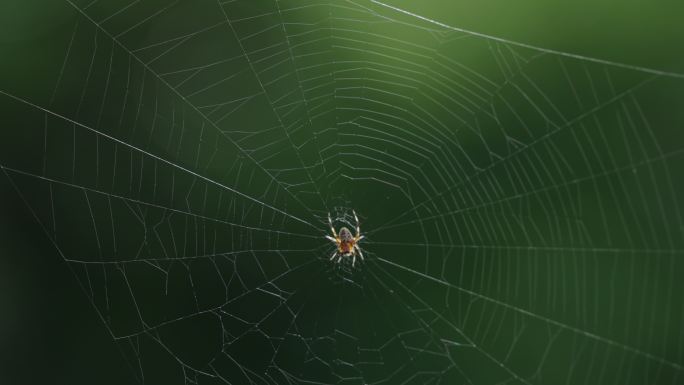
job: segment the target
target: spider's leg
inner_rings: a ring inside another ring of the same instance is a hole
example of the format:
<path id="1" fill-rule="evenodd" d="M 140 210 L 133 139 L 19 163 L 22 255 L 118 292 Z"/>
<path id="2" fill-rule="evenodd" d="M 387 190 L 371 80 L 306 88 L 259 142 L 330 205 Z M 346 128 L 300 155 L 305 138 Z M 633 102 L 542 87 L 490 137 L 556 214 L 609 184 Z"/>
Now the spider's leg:
<path id="1" fill-rule="evenodd" d="M 355 244 L 354 247 L 358 252 L 361 259 L 362 260 L 364 260 L 363 254 L 359 246 Z"/>
<path id="2" fill-rule="evenodd" d="M 333 226 L 331 218 L 329 212 L 328 215 L 328 220 L 330 227 L 330 228 L 332 232 L 334 237 L 337 238 L 338 236 Z"/>
<path id="3" fill-rule="evenodd" d="M 356 256 L 355 254 L 351 254 L 353 255 L 352 264 L 352 268 L 353 268 L 355 264 Z"/>
<path id="4" fill-rule="evenodd" d="M 356 239 L 356 243 L 357 242 L 365 238 L 365 235 L 360 235 L 362 236 L 358 236 Z"/>
<path id="5" fill-rule="evenodd" d="M 333 238 L 333 237 L 326 235 L 326 238 L 336 244 L 338 243 L 337 239 Z"/>
<path id="6" fill-rule="evenodd" d="M 335 251 L 332 255 L 329 260 L 332 261 L 337 255 L 337 251 Z"/>
<path id="7" fill-rule="evenodd" d="M 359 222 L 357 215 L 353 209 L 353 212 L 356 224 L 356 237 L 359 237 L 360 233 L 360 229 Z"/>

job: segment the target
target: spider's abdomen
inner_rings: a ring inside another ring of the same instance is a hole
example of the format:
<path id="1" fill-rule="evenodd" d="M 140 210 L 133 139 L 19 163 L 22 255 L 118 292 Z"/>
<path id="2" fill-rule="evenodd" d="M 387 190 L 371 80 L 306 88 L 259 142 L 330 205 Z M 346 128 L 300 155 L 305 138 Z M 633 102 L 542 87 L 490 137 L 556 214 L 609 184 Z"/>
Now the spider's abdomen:
<path id="1" fill-rule="evenodd" d="M 352 242 L 354 239 L 354 237 L 349 229 L 345 227 L 342 227 L 339 232 L 339 237 L 342 242 Z"/>

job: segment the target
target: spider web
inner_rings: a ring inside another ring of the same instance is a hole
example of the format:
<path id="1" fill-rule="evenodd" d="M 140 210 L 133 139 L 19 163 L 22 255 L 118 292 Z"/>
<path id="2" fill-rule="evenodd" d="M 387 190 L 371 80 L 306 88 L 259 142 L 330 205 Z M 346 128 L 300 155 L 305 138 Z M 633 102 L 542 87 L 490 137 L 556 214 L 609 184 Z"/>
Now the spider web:
<path id="1" fill-rule="evenodd" d="M 683 144 L 678 129 L 684 76 L 531 47 L 454 28 L 376 1 L 160 1 L 68 0 L 58 7 L 61 23 L 31 56 L 5 45 L 9 60 L 32 60 L 34 82 L 3 78 L 0 97 L 8 130 L 0 131 L 0 165 L 74 273 L 141 384 L 577 384 L 676 384 L 684 381 L 683 230 L 681 214 Z M 352 268 L 348 260 L 337 266 L 328 260 L 334 247 L 326 240 L 328 212 L 337 225 L 352 225 L 352 209 L 360 215 L 365 261 Z"/>

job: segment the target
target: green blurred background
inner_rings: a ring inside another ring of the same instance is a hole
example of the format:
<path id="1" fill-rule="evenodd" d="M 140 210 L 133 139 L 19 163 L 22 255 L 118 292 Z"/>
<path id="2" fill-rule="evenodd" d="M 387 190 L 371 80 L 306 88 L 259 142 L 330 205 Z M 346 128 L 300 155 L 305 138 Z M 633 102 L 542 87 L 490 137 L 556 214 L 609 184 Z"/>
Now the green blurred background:
<path id="1" fill-rule="evenodd" d="M 676 2 L 626 2 L 382 1 L 9 1 L 0 4 L 0 239 L 0 384 L 68 383 L 231 384 L 263 383 L 514 384 L 684 384 L 684 266 L 682 237 L 684 57 L 682 50 L 684 4 Z M 352 209 L 361 216 L 365 262 L 330 264 L 327 213 L 331 213 L 336 227 L 354 225 Z"/>

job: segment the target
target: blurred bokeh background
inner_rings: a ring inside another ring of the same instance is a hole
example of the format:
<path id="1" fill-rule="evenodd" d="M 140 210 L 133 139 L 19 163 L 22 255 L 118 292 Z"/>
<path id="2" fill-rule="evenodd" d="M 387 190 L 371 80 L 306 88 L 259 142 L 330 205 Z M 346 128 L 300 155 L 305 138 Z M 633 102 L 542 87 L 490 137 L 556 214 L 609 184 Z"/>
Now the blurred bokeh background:
<path id="1" fill-rule="evenodd" d="M 348 384 L 684 384 L 684 228 L 682 207 L 684 194 L 684 56 L 682 48 L 684 4 L 672 1 L 582 1 L 565 4 L 537 1 L 375 1 L 5 0 L 0 11 L 0 384 L 242 384 L 331 383 Z M 335 227 L 354 227 L 353 210 L 360 216 L 364 261 L 330 263 L 328 213 Z"/>

